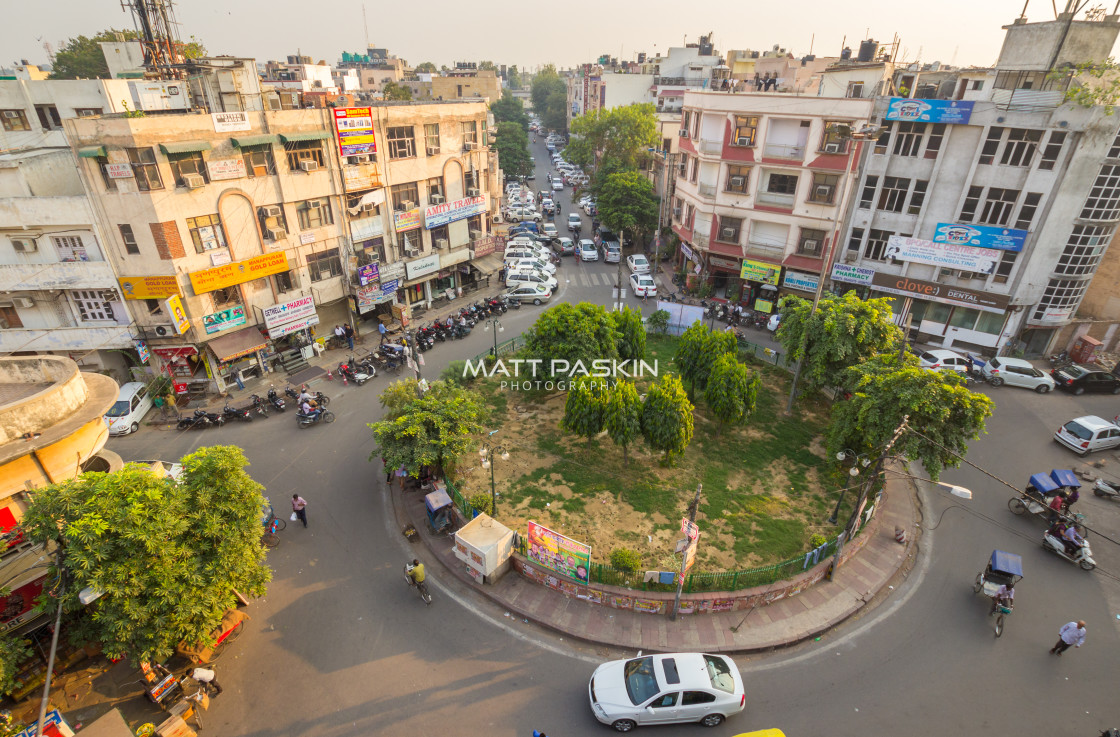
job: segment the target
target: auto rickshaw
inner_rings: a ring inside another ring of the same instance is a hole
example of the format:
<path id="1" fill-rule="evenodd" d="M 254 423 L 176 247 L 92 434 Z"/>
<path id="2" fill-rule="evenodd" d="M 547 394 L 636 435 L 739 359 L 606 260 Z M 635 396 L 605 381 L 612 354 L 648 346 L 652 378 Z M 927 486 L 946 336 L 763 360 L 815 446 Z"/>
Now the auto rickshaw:
<path id="1" fill-rule="evenodd" d="M 453 502 L 445 490 L 437 489 L 425 495 L 425 506 L 430 527 L 434 534 L 443 534 L 451 531 L 454 527 L 453 514 Z"/>

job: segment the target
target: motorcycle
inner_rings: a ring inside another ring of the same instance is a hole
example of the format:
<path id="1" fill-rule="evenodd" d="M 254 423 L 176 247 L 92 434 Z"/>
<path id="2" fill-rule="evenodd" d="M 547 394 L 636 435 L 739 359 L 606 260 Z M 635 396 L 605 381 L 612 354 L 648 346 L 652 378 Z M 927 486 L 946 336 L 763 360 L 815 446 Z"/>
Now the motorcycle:
<path id="1" fill-rule="evenodd" d="M 490 299 L 488 303 L 493 314 L 504 314 L 508 308 L 501 300 L 495 297 Z"/>
<path id="2" fill-rule="evenodd" d="M 1042 544 L 1044 549 L 1051 551 L 1069 562 L 1079 565 L 1084 570 L 1089 571 L 1097 567 L 1092 555 L 1090 545 L 1087 539 L 1071 554 L 1067 549 L 1064 541 L 1052 533 L 1050 528 L 1044 534 Z"/>
<path id="3" fill-rule="evenodd" d="M 417 588 L 420 596 L 427 606 L 432 603 L 432 598 L 424 581 L 416 583 L 409 574 L 414 567 L 406 563 L 404 567 L 404 575 L 407 582 L 410 587 Z"/>
<path id="4" fill-rule="evenodd" d="M 273 408 L 279 412 L 285 412 L 285 401 L 279 397 L 277 392 L 274 386 L 271 385 L 266 395 L 269 403 Z"/>
<path id="5" fill-rule="evenodd" d="M 1108 482 L 1098 477 L 1093 488 L 1093 492 L 1096 496 L 1116 501 L 1120 501 L 1120 484 Z"/>
<path id="6" fill-rule="evenodd" d="M 322 422 L 326 424 L 332 423 L 335 419 L 334 413 L 325 409 L 317 409 L 309 413 L 297 412 L 298 425 L 300 429 L 305 429 L 310 426 L 317 423 Z"/>
<path id="7" fill-rule="evenodd" d="M 314 395 L 313 398 L 320 407 L 326 407 L 330 402 L 330 398 L 318 390 Z M 298 404 L 298 400 L 300 393 L 290 386 L 285 388 L 285 394 Z M 307 386 L 300 387 L 303 391 L 307 391 Z"/>
<path id="8" fill-rule="evenodd" d="M 342 375 L 348 380 L 355 383 L 360 386 L 375 377 L 375 373 L 368 373 L 356 365 L 352 356 L 350 356 L 349 361 L 340 363 L 338 369 L 338 373 Z"/>
<path id="9" fill-rule="evenodd" d="M 222 413 L 223 418 L 227 420 L 236 420 L 246 422 L 251 422 L 252 418 L 248 407 L 244 408 L 235 408 L 226 403 L 223 408 Z"/>
<path id="10" fill-rule="evenodd" d="M 209 413 L 201 409 L 197 409 L 192 416 L 185 417 L 179 420 L 177 427 L 178 430 L 198 429 L 205 429 L 209 427 L 219 427 L 224 424 L 225 420 L 223 416 L 215 413 Z"/>
<path id="11" fill-rule="evenodd" d="M 268 417 L 268 404 L 258 395 L 254 394 L 250 396 L 251 403 L 250 407 L 260 415 L 264 417 Z"/>
<path id="12" fill-rule="evenodd" d="M 1054 367 L 1064 366 L 1070 363 L 1070 360 L 1068 356 L 1068 352 L 1064 350 L 1058 353 L 1050 355 L 1048 359 L 1051 366 Z"/>

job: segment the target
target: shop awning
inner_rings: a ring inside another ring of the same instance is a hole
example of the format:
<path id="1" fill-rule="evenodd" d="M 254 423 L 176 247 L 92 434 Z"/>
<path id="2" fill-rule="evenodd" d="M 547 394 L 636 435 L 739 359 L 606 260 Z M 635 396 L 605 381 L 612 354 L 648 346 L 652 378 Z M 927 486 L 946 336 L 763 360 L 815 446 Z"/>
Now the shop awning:
<path id="1" fill-rule="evenodd" d="M 160 149 L 165 155 L 198 152 L 210 150 L 211 146 L 209 142 L 204 140 L 196 140 L 192 141 L 180 141 L 160 144 Z"/>
<path id="2" fill-rule="evenodd" d="M 823 259 L 797 255 L 789 255 L 782 262 L 784 266 L 798 270 L 807 272 L 820 275 L 824 264 Z"/>
<path id="3" fill-rule="evenodd" d="M 236 358 L 250 354 L 266 346 L 267 341 L 256 326 L 244 328 L 211 340 L 207 344 L 220 362 L 226 362 Z"/>
<path id="4" fill-rule="evenodd" d="M 236 148 L 244 148 L 254 146 L 272 145 L 279 142 L 279 136 L 274 134 L 262 135 L 231 137 L 231 143 Z"/>
<path id="5" fill-rule="evenodd" d="M 281 141 L 285 143 L 324 140 L 331 138 L 330 132 L 325 130 L 314 131 L 283 133 L 279 136 Z"/>
<path id="6" fill-rule="evenodd" d="M 97 145 L 95 146 L 90 146 L 80 147 L 78 150 L 78 155 L 83 158 L 90 158 L 107 157 L 107 148 L 103 145 Z"/>
<path id="7" fill-rule="evenodd" d="M 503 266 L 503 255 L 495 253 L 474 260 L 470 262 L 470 266 L 483 274 L 492 274 L 498 272 Z"/>

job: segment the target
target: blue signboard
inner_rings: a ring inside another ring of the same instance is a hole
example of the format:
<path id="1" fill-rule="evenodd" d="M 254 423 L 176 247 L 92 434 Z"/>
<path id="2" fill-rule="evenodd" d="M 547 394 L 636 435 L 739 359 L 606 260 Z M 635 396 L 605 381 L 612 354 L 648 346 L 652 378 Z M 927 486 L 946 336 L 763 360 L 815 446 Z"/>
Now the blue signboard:
<path id="1" fill-rule="evenodd" d="M 998 227 L 975 225 L 944 223 L 938 223 L 932 242 L 959 245 L 965 245 L 1016 252 L 1022 251 L 1028 231 Z"/>
<path id="2" fill-rule="evenodd" d="M 955 124 L 967 124 L 970 119 L 974 103 L 970 101 L 913 99 L 905 98 L 891 98 L 885 120 L 892 121 L 910 121 Z"/>

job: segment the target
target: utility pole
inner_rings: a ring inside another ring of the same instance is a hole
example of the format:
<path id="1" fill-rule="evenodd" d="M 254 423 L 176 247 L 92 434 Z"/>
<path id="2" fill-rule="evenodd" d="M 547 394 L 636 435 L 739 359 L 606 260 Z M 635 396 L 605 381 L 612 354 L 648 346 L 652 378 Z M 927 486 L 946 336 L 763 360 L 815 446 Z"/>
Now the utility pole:
<path id="1" fill-rule="evenodd" d="M 686 570 L 689 558 L 688 549 L 691 545 L 686 543 L 686 547 L 682 554 L 681 570 L 678 578 L 675 599 L 672 613 L 670 619 L 675 621 L 679 612 L 680 602 Z M 690 528 L 694 525 L 699 506 L 702 489 L 702 483 L 698 483 L 694 498 L 689 508 L 689 516 L 688 520 Z M 686 542 L 690 542 L 687 538 L 686 533 Z"/>
<path id="2" fill-rule="evenodd" d="M 617 300 L 616 309 L 621 312 L 624 305 L 622 281 L 623 268 L 622 267 L 622 246 L 625 240 L 624 229 L 621 229 L 619 233 L 619 247 L 617 275 L 616 279 L 617 287 Z M 608 252 L 608 248 L 604 246 L 604 261 Z"/>

